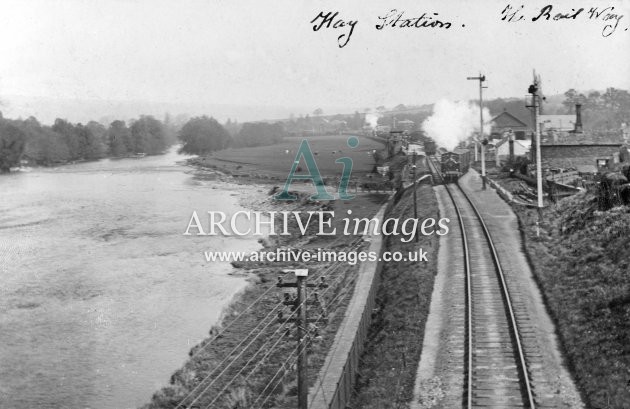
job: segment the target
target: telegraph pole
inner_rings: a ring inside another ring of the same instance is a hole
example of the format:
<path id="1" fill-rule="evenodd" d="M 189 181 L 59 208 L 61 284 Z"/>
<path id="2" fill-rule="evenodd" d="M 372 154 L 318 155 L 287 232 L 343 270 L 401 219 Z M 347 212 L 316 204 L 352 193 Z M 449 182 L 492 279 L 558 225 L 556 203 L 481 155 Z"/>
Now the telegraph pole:
<path id="1" fill-rule="evenodd" d="M 306 321 L 306 301 L 306 285 L 305 281 L 308 274 L 308 269 L 300 269 L 295 271 L 297 282 L 297 292 L 296 299 L 298 323 L 297 324 L 297 337 L 298 347 L 297 366 L 298 374 L 297 379 L 298 401 L 298 409 L 307 409 L 308 401 L 308 391 L 307 370 L 308 366 L 307 355 L 307 347 L 305 338 Z"/>
<path id="2" fill-rule="evenodd" d="M 413 154 L 412 175 L 413 173 L 413 191 L 414 213 L 414 217 L 417 221 L 418 218 L 417 213 L 417 202 L 416 181 L 416 151 L 414 151 Z M 415 235 L 414 233 L 415 241 L 416 242 L 418 242 L 419 238 L 418 237 L 417 230 Z"/>
<path id="3" fill-rule="evenodd" d="M 293 270 L 284 270 L 285 272 L 294 271 L 296 278 L 296 282 L 292 283 L 286 283 L 279 277 L 276 286 L 282 288 L 296 288 L 296 297 L 291 299 L 289 294 L 285 292 L 283 304 L 292 307 L 296 317 L 283 320 L 282 312 L 278 313 L 278 317 L 281 322 L 294 322 L 296 326 L 297 356 L 297 380 L 298 404 L 297 409 L 307 409 L 308 405 L 308 371 L 307 340 L 308 334 L 307 327 L 308 323 L 320 321 L 318 319 L 314 319 L 307 318 L 307 304 L 318 304 L 322 310 L 325 322 L 326 320 L 325 311 L 317 294 L 313 302 L 308 301 L 306 289 L 310 287 L 324 288 L 328 287 L 323 277 L 320 278 L 320 284 L 306 282 L 308 275 L 308 269 L 295 269 Z"/>
<path id="4" fill-rule="evenodd" d="M 481 156 L 481 165 L 482 185 L 482 189 L 486 191 L 486 178 L 485 149 L 485 145 L 483 139 L 483 106 L 482 89 L 488 87 L 483 87 L 483 83 L 486 79 L 486 77 L 480 73 L 478 77 L 467 77 L 467 80 L 479 80 L 479 96 L 480 118 L 480 130 Z M 475 148 L 475 154 L 476 152 L 476 146 Z"/>

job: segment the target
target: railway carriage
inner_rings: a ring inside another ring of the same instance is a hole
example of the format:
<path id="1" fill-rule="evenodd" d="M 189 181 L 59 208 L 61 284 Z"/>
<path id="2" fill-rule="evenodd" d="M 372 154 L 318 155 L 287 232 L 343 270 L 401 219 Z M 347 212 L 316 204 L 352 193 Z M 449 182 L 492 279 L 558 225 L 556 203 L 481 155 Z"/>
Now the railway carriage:
<path id="1" fill-rule="evenodd" d="M 470 164 L 470 152 L 465 149 L 456 149 L 450 152 L 444 152 L 441 156 L 441 172 L 443 177 L 446 182 L 452 182 L 456 180 L 468 171 Z"/>

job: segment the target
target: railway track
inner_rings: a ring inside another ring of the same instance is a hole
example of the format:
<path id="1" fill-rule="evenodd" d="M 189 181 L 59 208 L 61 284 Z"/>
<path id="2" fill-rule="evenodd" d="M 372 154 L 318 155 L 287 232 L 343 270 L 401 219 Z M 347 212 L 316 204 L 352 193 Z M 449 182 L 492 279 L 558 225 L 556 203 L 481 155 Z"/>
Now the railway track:
<path id="1" fill-rule="evenodd" d="M 497 253 L 488 230 L 479 212 L 467 195 L 457 184 L 445 184 L 445 188 L 452 201 L 458 220 L 462 235 L 461 243 L 458 249 L 463 252 L 465 270 L 466 294 L 465 376 L 463 401 L 466 408 L 535 408 L 536 404 L 529 371 L 509 290 Z M 443 181 L 432 159 L 428 158 L 428 164 L 435 181 Z"/>

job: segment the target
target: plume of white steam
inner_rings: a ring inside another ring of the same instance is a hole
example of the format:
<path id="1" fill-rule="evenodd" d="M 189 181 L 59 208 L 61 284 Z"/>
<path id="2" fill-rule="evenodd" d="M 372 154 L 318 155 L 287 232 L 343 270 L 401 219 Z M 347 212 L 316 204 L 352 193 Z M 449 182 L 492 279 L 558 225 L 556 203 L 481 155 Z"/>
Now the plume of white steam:
<path id="1" fill-rule="evenodd" d="M 378 120 L 380 116 L 380 115 L 372 113 L 367 113 L 365 117 L 365 122 L 369 124 L 372 128 L 373 129 L 375 129 L 378 124 Z"/>
<path id="2" fill-rule="evenodd" d="M 433 108 L 433 114 L 423 122 L 422 129 L 435 141 L 437 145 L 445 148 L 450 151 L 457 147 L 459 143 L 466 140 L 475 133 L 479 134 L 480 120 L 479 105 L 470 103 L 463 101 L 454 102 L 444 99 L 442 99 L 435 104 Z M 484 122 L 483 129 L 484 135 L 489 135 L 491 126 L 490 123 L 491 118 L 488 109 L 484 107 L 483 112 Z"/>

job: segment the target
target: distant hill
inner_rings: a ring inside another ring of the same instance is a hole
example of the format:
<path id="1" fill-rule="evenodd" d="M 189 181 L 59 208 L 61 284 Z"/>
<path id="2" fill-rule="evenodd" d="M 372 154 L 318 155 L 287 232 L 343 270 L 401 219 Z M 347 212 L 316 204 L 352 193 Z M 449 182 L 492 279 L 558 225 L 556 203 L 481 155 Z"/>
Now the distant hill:
<path id="1" fill-rule="evenodd" d="M 16 118 L 34 116 L 43 124 L 52 124 L 56 118 L 62 118 L 74 122 L 84 123 L 93 120 L 106 124 L 116 119 L 128 120 L 143 115 L 151 115 L 161 120 L 167 112 L 174 118 L 179 115 L 188 117 L 204 115 L 211 116 L 223 122 L 229 118 L 236 119 L 240 122 L 251 121 L 272 118 L 287 118 L 292 114 L 296 115 L 309 113 L 313 111 L 313 107 L 287 107 L 278 105 L 264 106 L 233 105 L 221 104 L 137 101 L 115 100 L 81 99 L 38 97 L 14 95 L 0 95 L 0 110 L 4 117 Z M 327 112 L 333 112 L 338 110 L 344 113 L 349 113 L 354 111 L 331 107 L 321 107 Z"/>
<path id="2" fill-rule="evenodd" d="M 141 115 L 151 115 L 161 120 L 167 112 L 174 119 L 179 116 L 185 120 L 190 117 L 204 115 L 211 116 L 223 122 L 230 118 L 239 122 L 288 120 L 292 114 L 295 117 L 308 114 L 312 116 L 314 108 L 302 106 L 288 107 L 277 105 L 265 106 L 231 105 L 224 104 L 163 102 L 112 100 L 56 98 L 13 95 L 1 95 L 0 100 L 0 110 L 5 117 L 16 118 L 34 116 L 43 124 L 52 124 L 56 118 L 62 118 L 74 122 L 86 123 L 93 119 L 107 125 L 112 121 L 118 119 L 126 120 L 139 117 Z M 500 98 L 483 102 L 493 115 L 499 114 L 505 108 L 523 120 L 529 121 L 530 112 L 525 106 L 526 102 L 524 98 Z M 415 105 L 400 105 L 393 108 L 382 110 L 378 113 L 385 117 L 395 115 L 400 119 L 404 117 L 425 116 L 431 113 L 433 104 Z M 565 95 L 548 96 L 544 108 L 544 112 L 550 114 L 566 113 L 562 103 Z M 322 107 L 324 114 L 322 118 L 331 119 L 340 114 L 349 115 L 357 111 L 365 115 L 365 109 L 360 109 L 341 107 Z M 375 109 L 369 112 L 377 113 Z"/>

